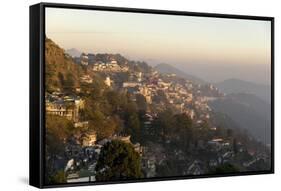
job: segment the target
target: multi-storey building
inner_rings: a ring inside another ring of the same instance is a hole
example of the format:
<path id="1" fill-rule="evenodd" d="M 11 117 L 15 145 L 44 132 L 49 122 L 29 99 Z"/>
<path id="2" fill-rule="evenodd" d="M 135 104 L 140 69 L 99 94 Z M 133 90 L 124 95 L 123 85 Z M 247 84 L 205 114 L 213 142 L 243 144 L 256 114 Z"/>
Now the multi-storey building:
<path id="1" fill-rule="evenodd" d="M 78 122 L 79 120 L 79 114 L 80 110 L 84 109 L 84 104 L 85 106 L 84 100 L 83 100 L 79 98 L 74 98 L 67 96 L 63 97 L 65 98 L 58 98 L 54 100 L 46 99 L 46 113 L 50 115 L 56 115 L 64 117 L 75 122 Z"/>

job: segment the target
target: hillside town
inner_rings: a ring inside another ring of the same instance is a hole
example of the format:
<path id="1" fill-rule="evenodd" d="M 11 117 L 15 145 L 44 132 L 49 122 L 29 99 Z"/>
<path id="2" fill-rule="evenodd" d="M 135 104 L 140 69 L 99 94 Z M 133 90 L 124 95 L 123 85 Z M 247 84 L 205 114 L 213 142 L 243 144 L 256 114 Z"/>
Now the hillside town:
<path id="1" fill-rule="evenodd" d="M 154 126 L 160 117 L 159 113 L 170 107 L 174 114 L 186 115 L 191 121 L 193 129 L 204 132 L 208 135 L 188 144 L 184 151 L 182 147 L 176 148 L 175 144 L 181 143 L 179 137 L 171 138 L 164 135 L 164 140 L 153 141 L 148 138 L 144 141 L 137 142 L 131 140 L 131 135 L 119 133 L 98 140 L 96 130 L 88 130 L 90 122 L 83 115 L 87 103 L 83 95 L 82 87 L 77 86 L 74 91 L 70 94 L 59 88 L 52 92 L 46 92 L 45 96 L 46 110 L 46 114 L 50 116 L 59 116 L 65 118 L 71 122 L 75 128 L 84 130 L 65 140 L 64 159 L 59 156 L 54 160 L 55 166 L 61 166 L 63 162 L 63 169 L 66 176 L 67 182 L 75 182 L 96 181 L 96 165 L 102 149 L 107 143 L 116 140 L 126 143 L 132 146 L 141 159 L 141 169 L 143 173 L 143 177 L 148 178 L 166 175 L 163 169 L 169 166 L 170 161 L 177 163 L 176 167 L 181 170 L 177 170 L 170 175 L 183 176 L 209 174 L 215 172 L 216 168 L 226 164 L 234 164 L 242 169 L 246 171 L 259 163 L 266 163 L 270 160 L 267 153 L 254 150 L 249 150 L 245 144 L 239 140 L 232 137 L 232 134 L 222 137 L 219 132 L 220 128 L 214 118 L 215 113 L 210 106 L 209 103 L 217 99 L 222 98 L 226 96 L 211 84 L 199 84 L 179 77 L 175 74 L 171 73 L 160 73 L 151 68 L 147 69 L 134 69 L 139 67 L 137 62 L 132 66 L 129 61 L 120 63 L 112 56 L 107 56 L 105 60 L 96 60 L 93 54 L 87 54 L 83 53 L 80 57 L 74 59 L 76 64 L 86 68 L 84 73 L 79 76 L 79 83 L 86 86 L 95 83 L 94 75 L 99 75 L 108 89 L 125 93 L 130 95 L 130 100 L 137 103 L 141 96 L 146 106 L 141 115 L 141 124 L 144 137 L 155 137 L 158 133 Z M 120 79 L 120 76 L 127 74 L 126 79 Z"/>

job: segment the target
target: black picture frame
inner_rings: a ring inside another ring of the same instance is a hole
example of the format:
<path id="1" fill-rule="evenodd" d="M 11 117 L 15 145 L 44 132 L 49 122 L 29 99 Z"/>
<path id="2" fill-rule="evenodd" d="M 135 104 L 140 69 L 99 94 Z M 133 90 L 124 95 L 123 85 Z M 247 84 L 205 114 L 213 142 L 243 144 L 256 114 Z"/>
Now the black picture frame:
<path id="1" fill-rule="evenodd" d="M 116 7 L 111 7 L 68 4 L 46 3 L 41 3 L 30 6 L 30 69 L 30 101 L 30 127 L 29 140 L 30 144 L 29 149 L 29 184 L 36 187 L 41 188 L 66 187 L 73 186 L 79 186 L 92 185 L 107 184 L 124 183 L 158 181 L 169 180 L 218 177 L 235 176 L 265 174 L 270 174 L 274 173 L 274 17 L 253 16 L 210 13 L 205 13 L 163 10 L 143 9 Z M 206 17 L 220 18 L 239 19 L 258 20 L 271 21 L 271 149 L 271 169 L 266 171 L 246 172 L 223 174 L 216 174 L 198 175 L 156 178 L 152 178 L 133 180 L 117 181 L 95 182 L 75 183 L 71 183 L 51 185 L 46 185 L 44 182 L 44 158 L 45 154 L 44 147 L 45 141 L 44 137 L 45 131 L 45 100 L 44 102 L 45 95 L 44 91 L 45 77 L 45 8 L 56 8 L 90 10 L 115 11 L 120 12 L 158 14 Z"/>

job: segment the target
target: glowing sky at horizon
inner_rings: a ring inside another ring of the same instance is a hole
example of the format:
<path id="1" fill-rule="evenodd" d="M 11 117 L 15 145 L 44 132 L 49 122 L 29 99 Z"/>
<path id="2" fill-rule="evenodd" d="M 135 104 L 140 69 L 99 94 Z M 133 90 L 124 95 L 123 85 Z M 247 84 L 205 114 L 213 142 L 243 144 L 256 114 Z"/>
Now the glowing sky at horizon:
<path id="1" fill-rule="evenodd" d="M 162 15 L 150 14 L 101 11 L 69 9 L 55 8 L 46 8 L 46 35 L 65 49 L 75 48 L 83 52 L 90 53 L 119 53 L 126 56 L 131 59 L 144 60 L 156 60 L 160 62 L 175 62 L 182 63 L 189 62 L 210 64 L 214 63 L 219 64 L 231 64 L 235 63 L 244 64 L 249 64 L 270 65 L 271 47 L 271 25 L 270 21 L 216 18 L 187 16 Z"/>

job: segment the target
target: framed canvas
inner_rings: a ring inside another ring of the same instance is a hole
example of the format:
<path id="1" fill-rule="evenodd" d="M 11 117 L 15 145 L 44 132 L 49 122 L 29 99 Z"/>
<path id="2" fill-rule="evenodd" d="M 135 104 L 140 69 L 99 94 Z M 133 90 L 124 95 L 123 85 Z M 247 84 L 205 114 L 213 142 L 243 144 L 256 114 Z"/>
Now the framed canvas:
<path id="1" fill-rule="evenodd" d="M 168 180 L 196 178 L 267 174 L 274 172 L 274 18 L 268 17 L 141 9 L 44 3 L 30 6 L 30 184 L 39 188 Z"/>

